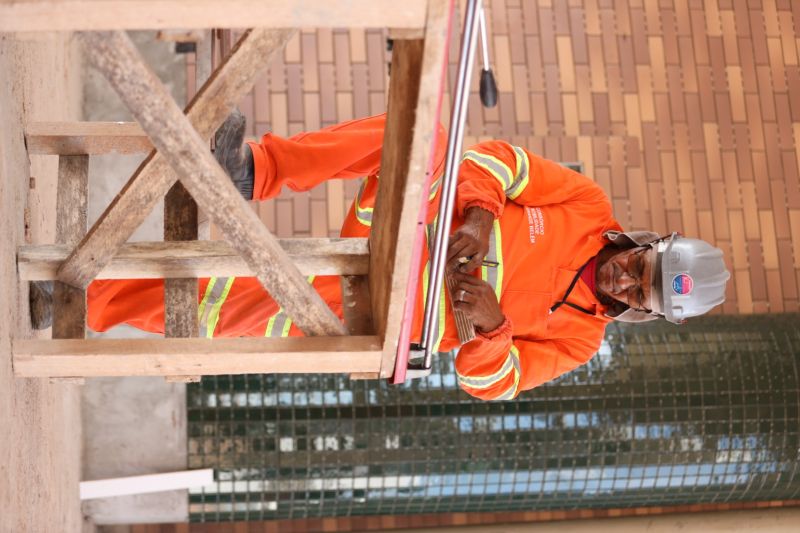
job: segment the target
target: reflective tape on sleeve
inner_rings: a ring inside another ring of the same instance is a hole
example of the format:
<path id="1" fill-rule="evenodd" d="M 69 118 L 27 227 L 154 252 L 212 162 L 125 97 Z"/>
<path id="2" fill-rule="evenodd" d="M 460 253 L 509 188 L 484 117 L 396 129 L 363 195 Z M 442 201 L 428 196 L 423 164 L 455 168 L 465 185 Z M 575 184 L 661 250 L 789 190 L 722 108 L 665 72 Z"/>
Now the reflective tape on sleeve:
<path id="1" fill-rule="evenodd" d="M 511 186 L 513 179 L 513 174 L 510 168 L 504 162 L 499 159 L 489 155 L 480 153 L 474 150 L 470 150 L 464 153 L 463 160 L 467 160 L 472 162 L 486 171 L 498 180 L 504 191 Z"/>

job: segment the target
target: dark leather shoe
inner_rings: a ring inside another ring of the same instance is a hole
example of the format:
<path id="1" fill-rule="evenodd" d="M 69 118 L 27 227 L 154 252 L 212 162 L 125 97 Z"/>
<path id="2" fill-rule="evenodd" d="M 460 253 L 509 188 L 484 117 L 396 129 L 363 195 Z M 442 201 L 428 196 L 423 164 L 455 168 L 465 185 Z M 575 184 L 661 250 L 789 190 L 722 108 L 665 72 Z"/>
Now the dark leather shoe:
<path id="1" fill-rule="evenodd" d="M 29 294 L 30 316 L 32 326 L 34 330 L 41 330 L 51 327 L 53 320 L 53 281 L 36 281 L 29 284 Z"/>
<path id="2" fill-rule="evenodd" d="M 254 170 L 253 156 L 250 147 L 243 142 L 246 124 L 245 116 L 236 108 L 215 133 L 215 142 L 216 146 L 214 156 L 229 176 L 234 184 L 245 199 L 251 200 L 253 196 Z"/>

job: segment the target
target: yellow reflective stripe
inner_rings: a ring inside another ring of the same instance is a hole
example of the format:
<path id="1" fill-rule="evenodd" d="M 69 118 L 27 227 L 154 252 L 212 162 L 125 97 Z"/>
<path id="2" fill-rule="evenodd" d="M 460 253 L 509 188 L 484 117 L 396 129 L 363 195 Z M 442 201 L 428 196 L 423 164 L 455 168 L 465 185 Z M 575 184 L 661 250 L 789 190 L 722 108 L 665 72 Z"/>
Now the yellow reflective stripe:
<path id="1" fill-rule="evenodd" d="M 267 337 L 287 337 L 290 329 L 293 323 L 286 312 L 281 307 L 273 316 L 271 316 L 268 320 L 264 336 Z M 314 275 L 306 277 L 309 284 L 313 283 L 315 276 Z"/>
<path id="2" fill-rule="evenodd" d="M 274 327 L 276 319 L 277 318 L 280 311 L 277 313 L 269 318 L 265 332 L 264 336 L 267 337 L 272 337 L 272 331 Z"/>
<path id="3" fill-rule="evenodd" d="M 508 389 L 494 400 L 500 401 L 513 399 L 518 393 L 520 377 L 520 366 L 518 349 L 513 344 L 510 353 L 514 367 L 514 380 L 512 384 Z"/>
<path id="4" fill-rule="evenodd" d="M 493 233 L 495 240 L 495 249 L 496 255 L 494 260 L 499 264 L 495 268 L 496 272 L 495 291 L 496 296 L 499 302 L 501 295 L 504 271 L 503 267 L 502 238 L 502 234 L 499 219 L 494 221 Z"/>
<path id="5" fill-rule="evenodd" d="M 432 352 L 438 352 L 444 333 L 446 325 L 446 303 L 444 291 L 444 284 L 443 282 L 439 297 L 439 323 L 438 332 L 434 344 Z"/>
<path id="6" fill-rule="evenodd" d="M 355 199 L 354 209 L 357 220 L 362 224 L 371 228 L 373 213 L 373 207 L 361 207 L 361 201 L 367 182 L 368 178 L 363 180 Z"/>
<path id="7" fill-rule="evenodd" d="M 465 376 L 457 373 L 459 383 L 474 389 L 486 389 L 501 381 L 512 372 L 514 373 L 514 381 L 513 388 L 508 390 L 516 391 L 518 385 L 520 372 L 519 353 L 517 348 L 513 345 L 501 368 L 496 372 L 488 376 L 482 376 L 478 377 L 472 376 Z M 504 397 L 509 391 L 505 391 L 498 400 Z"/>
<path id="8" fill-rule="evenodd" d="M 514 368 L 511 357 L 507 356 L 505 362 L 498 371 L 490 375 L 477 377 L 473 376 L 465 376 L 457 372 L 458 379 L 460 384 L 476 389 L 485 389 L 490 387 L 505 378 L 508 374 L 512 372 Z"/>
<path id="9" fill-rule="evenodd" d="M 481 278 L 492 286 L 498 301 L 500 300 L 503 277 L 502 235 L 499 220 L 494 220 L 493 225 L 493 230 L 489 242 L 489 249 L 486 256 L 486 260 L 496 262 L 497 267 L 491 267 L 484 265 L 481 266 Z"/>
<path id="10" fill-rule="evenodd" d="M 469 150 L 464 155 L 462 159 L 471 161 L 491 174 L 501 185 L 504 191 L 511 186 L 513 179 L 513 175 L 511 169 L 502 161 L 492 156 Z"/>
<path id="11" fill-rule="evenodd" d="M 229 292 L 236 278 L 232 277 L 228 279 L 220 296 L 212 306 L 206 323 L 206 338 L 213 338 L 213 334 L 219 319 L 220 310 L 227 298 Z"/>
<path id="12" fill-rule="evenodd" d="M 441 176 L 433 182 L 430 189 L 429 197 L 429 201 L 434 199 L 439 187 L 441 183 Z"/>
<path id="13" fill-rule="evenodd" d="M 446 316 L 446 310 L 445 289 L 443 284 L 438 297 L 438 324 L 434 333 L 434 340 L 432 350 L 434 352 L 438 351 L 440 345 L 444 335 Z M 427 298 L 430 274 L 430 257 L 425 265 L 423 272 L 422 286 L 423 296 L 423 309 L 427 302 Z M 431 224 L 426 227 L 426 237 L 427 245 L 430 255 L 431 249 L 431 240 L 438 222 L 438 215 Z"/>
<path id="14" fill-rule="evenodd" d="M 525 189 L 529 182 L 529 176 L 530 162 L 527 153 L 521 148 L 514 146 L 512 147 L 516 156 L 516 170 L 514 179 L 505 190 L 506 196 L 512 200 L 518 197 Z"/>

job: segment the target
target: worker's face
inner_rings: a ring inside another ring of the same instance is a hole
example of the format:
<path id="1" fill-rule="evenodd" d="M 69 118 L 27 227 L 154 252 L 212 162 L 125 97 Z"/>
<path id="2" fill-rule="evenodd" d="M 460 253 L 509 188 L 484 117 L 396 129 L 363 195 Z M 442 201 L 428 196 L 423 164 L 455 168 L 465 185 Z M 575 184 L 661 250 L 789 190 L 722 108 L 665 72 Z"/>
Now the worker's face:
<path id="1" fill-rule="evenodd" d="M 650 310 L 652 260 L 649 247 L 638 247 L 620 252 L 610 258 L 598 268 L 596 275 L 596 287 L 603 294 L 627 305 L 631 308 L 639 310 Z"/>

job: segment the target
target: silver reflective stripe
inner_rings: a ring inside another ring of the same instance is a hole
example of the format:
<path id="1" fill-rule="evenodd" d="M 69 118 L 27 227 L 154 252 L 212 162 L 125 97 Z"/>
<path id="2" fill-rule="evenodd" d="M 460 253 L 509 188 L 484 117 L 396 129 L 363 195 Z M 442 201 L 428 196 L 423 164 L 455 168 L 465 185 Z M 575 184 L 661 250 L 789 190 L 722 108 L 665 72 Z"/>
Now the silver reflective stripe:
<path id="1" fill-rule="evenodd" d="M 518 349 L 513 344 L 508 356 L 512 362 L 514 370 L 514 379 L 510 387 L 503 393 L 494 400 L 498 401 L 509 400 L 515 398 L 519 391 L 519 382 L 521 373 Z"/>
<path id="2" fill-rule="evenodd" d="M 362 182 L 355 199 L 355 214 L 358 221 L 364 225 L 370 227 L 372 223 L 373 213 L 373 208 L 369 207 L 362 207 L 362 197 L 369 178 L 364 178 Z"/>
<path id="3" fill-rule="evenodd" d="M 222 296 L 227 293 L 226 288 L 228 282 L 228 278 L 225 277 L 221 278 L 210 278 L 204 297 L 198 310 L 199 314 L 199 337 L 206 338 L 213 336 L 213 328 L 217 325 L 215 320 L 210 331 L 209 330 L 209 319 L 214 313 L 215 307 L 218 308 L 217 304 Z"/>
<path id="4" fill-rule="evenodd" d="M 515 369 L 515 364 L 512 356 L 509 354 L 500 369 L 496 372 L 490 375 L 477 377 L 469 376 L 464 376 L 458 373 L 458 379 L 460 384 L 476 389 L 484 389 L 489 388 L 503 379 Z"/>
<path id="5" fill-rule="evenodd" d="M 276 314 L 269 318 L 264 335 L 266 337 L 287 337 L 293 322 L 287 313 L 281 307 Z M 307 280 L 309 284 L 313 283 L 315 276 L 307 276 Z"/>
<path id="6" fill-rule="evenodd" d="M 471 150 L 465 153 L 463 159 L 472 161 L 491 173 L 500 183 L 504 190 L 508 189 L 511 185 L 513 180 L 513 175 L 511 169 L 500 160 L 494 157 Z"/>
<path id="7" fill-rule="evenodd" d="M 282 310 L 281 310 L 269 319 L 265 335 L 267 337 L 283 337 L 287 335 L 283 332 L 288 330 L 287 326 L 291 327 L 291 320 L 287 314 Z"/>
<path id="8" fill-rule="evenodd" d="M 527 153 L 521 148 L 513 146 L 513 149 L 516 155 L 516 170 L 513 182 L 505 189 L 505 193 L 508 198 L 513 200 L 523 192 L 529 183 L 529 171 L 530 163 Z"/>
<path id="9" fill-rule="evenodd" d="M 497 266 L 481 265 L 481 278 L 488 283 L 493 289 L 499 302 L 501 293 L 503 276 L 502 235 L 499 220 L 493 221 L 493 230 L 489 240 L 489 249 L 486 256 L 486 260 L 497 263 Z"/>

